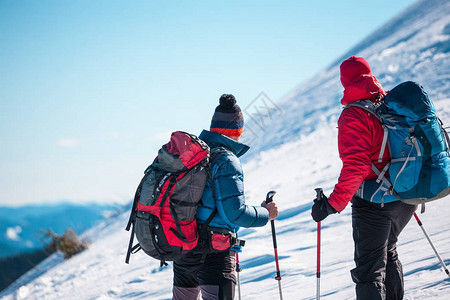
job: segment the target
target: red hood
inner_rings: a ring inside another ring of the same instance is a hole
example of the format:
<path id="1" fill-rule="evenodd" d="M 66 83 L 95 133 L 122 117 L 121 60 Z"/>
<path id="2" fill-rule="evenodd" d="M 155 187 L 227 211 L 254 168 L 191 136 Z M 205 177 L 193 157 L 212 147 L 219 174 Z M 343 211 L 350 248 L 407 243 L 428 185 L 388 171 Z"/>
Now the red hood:
<path id="1" fill-rule="evenodd" d="M 365 75 L 361 75 L 345 88 L 343 97 L 341 100 L 341 104 L 345 106 L 355 101 L 365 99 L 375 100 L 381 97 L 384 97 L 386 93 L 379 82 L 374 75 Z"/>
<path id="2" fill-rule="evenodd" d="M 386 94 L 381 85 L 372 73 L 369 65 L 365 58 L 353 56 L 344 61 L 340 66 L 340 76 L 341 82 L 344 88 L 344 95 L 341 102 L 345 106 L 355 101 L 365 99 L 375 100 L 379 97 L 382 97 Z"/>

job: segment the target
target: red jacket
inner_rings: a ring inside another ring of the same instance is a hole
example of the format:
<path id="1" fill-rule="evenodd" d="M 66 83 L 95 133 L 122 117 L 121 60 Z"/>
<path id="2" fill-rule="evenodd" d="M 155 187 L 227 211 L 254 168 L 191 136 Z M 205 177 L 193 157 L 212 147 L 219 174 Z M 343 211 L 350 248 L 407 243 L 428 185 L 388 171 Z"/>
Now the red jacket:
<path id="1" fill-rule="evenodd" d="M 338 122 L 338 145 L 340 157 L 343 163 L 338 182 L 335 187 L 329 198 L 329 204 L 339 212 L 343 210 L 350 201 L 361 184 L 364 180 L 370 179 L 378 177 L 372 170 L 371 166 L 372 162 L 381 171 L 391 158 L 388 149 L 384 152 L 383 158 L 381 163 L 377 162 L 380 151 L 384 132 L 378 119 L 372 114 L 358 107 L 348 107 L 342 112 Z M 344 106 L 358 100 L 367 99 L 374 101 L 386 94 L 376 78 L 370 74 L 358 75 L 349 82 L 342 81 L 342 74 L 343 70 L 341 64 L 341 80 L 345 87 L 344 96 L 341 102 Z"/>

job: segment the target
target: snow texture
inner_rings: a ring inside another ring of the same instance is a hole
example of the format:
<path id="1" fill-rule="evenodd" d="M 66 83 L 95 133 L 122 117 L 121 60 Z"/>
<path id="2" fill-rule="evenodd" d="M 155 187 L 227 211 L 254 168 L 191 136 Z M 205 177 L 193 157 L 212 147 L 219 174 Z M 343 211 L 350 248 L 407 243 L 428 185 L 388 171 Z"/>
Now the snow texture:
<path id="1" fill-rule="evenodd" d="M 342 91 L 339 81 L 339 63 L 352 54 L 365 57 L 384 86 L 387 90 L 404 80 L 414 80 L 424 85 L 435 104 L 439 115 L 446 125 L 450 124 L 450 77 L 448 70 L 450 63 L 450 1 L 421 1 L 412 6 L 363 41 L 329 67 L 294 91 L 273 108 L 278 112 L 265 121 L 271 128 L 254 140 L 253 154 L 244 163 L 247 203 L 259 206 L 268 190 L 278 190 L 274 198 L 281 211 L 276 223 L 284 299 L 314 299 L 316 294 L 316 223 L 311 220 L 310 211 L 316 187 L 322 187 L 328 196 L 336 182 L 341 165 L 337 151 L 337 134 L 336 123 L 340 110 L 339 102 Z M 0 294 L 1 300 L 22 299 L 171 299 L 172 267 L 159 268 L 159 263 L 141 252 L 132 256 L 130 266 L 124 263 L 129 234 L 124 230 L 129 212 L 124 212 L 120 217 L 107 219 L 84 235 L 93 242 L 88 250 L 66 261 L 58 254 L 53 255 L 29 272 Z M 405 299 L 450 299 L 450 279 L 445 273 L 417 223 L 412 219 L 401 234 L 398 244 L 399 256 L 403 264 L 405 279 Z M 353 268 L 353 244 L 351 232 L 351 210 L 348 206 L 341 214 L 332 215 L 322 222 L 321 299 L 354 299 L 354 285 L 348 272 Z M 240 256 L 242 271 L 240 275 L 242 299 L 278 299 L 278 294 L 270 226 L 259 228 L 241 229 L 239 236 L 247 241 L 244 251 Z M 446 265 L 450 266 L 449 197 L 428 204 L 425 214 L 419 216 Z"/>

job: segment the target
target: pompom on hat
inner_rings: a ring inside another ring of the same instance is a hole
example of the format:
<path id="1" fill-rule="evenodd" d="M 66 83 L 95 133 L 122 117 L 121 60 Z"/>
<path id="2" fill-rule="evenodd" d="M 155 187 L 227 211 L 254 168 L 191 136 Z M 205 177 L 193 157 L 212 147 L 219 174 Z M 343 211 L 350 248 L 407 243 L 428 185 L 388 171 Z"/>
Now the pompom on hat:
<path id="1" fill-rule="evenodd" d="M 211 122 L 210 131 L 215 133 L 224 135 L 230 137 L 239 137 L 243 134 L 244 122 L 243 115 L 240 107 L 236 104 L 236 100 L 234 96 L 230 94 L 223 94 L 219 100 L 219 104 L 216 108 Z"/>

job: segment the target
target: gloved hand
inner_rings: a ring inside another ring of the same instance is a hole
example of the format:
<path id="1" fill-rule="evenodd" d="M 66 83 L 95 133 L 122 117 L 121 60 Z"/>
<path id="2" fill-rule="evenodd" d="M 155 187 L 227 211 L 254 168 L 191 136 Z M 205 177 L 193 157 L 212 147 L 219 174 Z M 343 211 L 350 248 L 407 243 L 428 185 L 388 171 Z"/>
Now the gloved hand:
<path id="1" fill-rule="evenodd" d="M 329 214 L 333 214 L 337 212 L 328 202 L 328 199 L 324 194 L 321 199 L 322 200 L 314 199 L 314 204 L 312 207 L 311 214 L 314 221 L 319 222 L 326 218 Z"/>
<path id="2" fill-rule="evenodd" d="M 234 246 L 229 249 L 233 251 L 236 252 L 242 252 L 242 246 L 236 245 L 232 245 Z"/>

